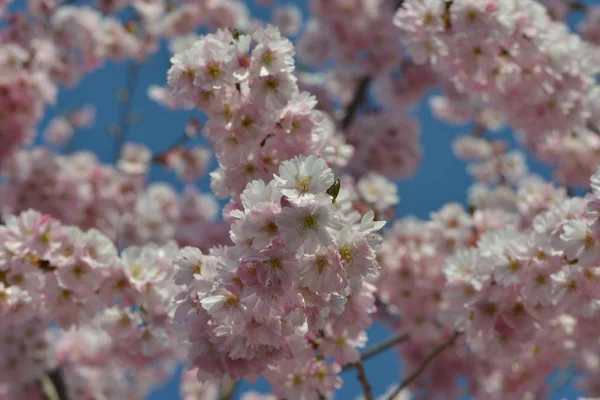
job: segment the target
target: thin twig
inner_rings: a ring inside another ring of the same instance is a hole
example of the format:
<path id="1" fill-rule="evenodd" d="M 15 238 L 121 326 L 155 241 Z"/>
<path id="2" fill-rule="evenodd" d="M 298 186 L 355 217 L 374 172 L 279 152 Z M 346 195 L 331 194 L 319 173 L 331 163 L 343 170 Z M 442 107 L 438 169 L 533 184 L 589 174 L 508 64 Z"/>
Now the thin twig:
<path id="1" fill-rule="evenodd" d="M 364 366 L 362 361 L 359 361 L 359 362 L 355 364 L 357 371 L 357 377 L 363 388 L 363 391 L 365 396 L 365 400 L 373 400 L 372 391 L 372 389 L 365 372 Z"/>
<path id="2" fill-rule="evenodd" d="M 340 123 L 341 130 L 346 130 L 350 125 L 354 119 L 359 108 L 366 100 L 369 86 L 372 80 L 371 76 L 365 75 L 359 79 L 352 99 L 348 105 L 345 111 L 344 116 Z M 397 0 L 395 6 L 396 10 L 400 8 L 403 4 L 405 0 Z"/>
<path id="3" fill-rule="evenodd" d="M 142 65 L 134 61 L 131 61 L 127 69 L 125 93 L 126 98 L 120 103 L 119 112 L 119 121 L 117 130 L 114 135 L 114 158 L 116 162 L 120 155 L 121 149 L 128 135 L 128 133 L 131 123 L 129 120 L 133 103 L 136 88 L 138 83 L 139 73 Z"/>
<path id="4" fill-rule="evenodd" d="M 353 97 L 351 101 L 348 105 L 346 109 L 345 113 L 340 125 L 343 130 L 347 129 L 353 121 L 360 106 L 366 99 L 368 90 L 371 80 L 371 76 L 364 76 L 359 80 Z"/>
<path id="5" fill-rule="evenodd" d="M 402 342 L 406 341 L 410 339 L 410 334 L 404 333 L 406 334 L 399 334 L 391 338 L 385 340 L 371 347 L 364 351 L 361 355 L 361 360 L 365 361 L 374 356 Z"/>
<path id="6" fill-rule="evenodd" d="M 568 5 L 570 10 L 573 11 L 587 12 L 588 8 L 588 7 L 585 3 L 578 1 L 570 1 Z"/>
<path id="7" fill-rule="evenodd" d="M 399 334 L 395 336 L 385 340 L 369 348 L 362 353 L 360 361 L 363 362 L 380 353 L 398 344 L 410 339 L 410 334 Z M 357 366 L 356 364 L 350 364 L 345 366 L 342 370 L 342 372 L 353 368 Z"/>
<path id="8" fill-rule="evenodd" d="M 569 380 L 573 377 L 575 373 L 574 369 L 572 365 L 561 371 L 557 376 L 551 383 L 551 388 L 550 386 L 548 398 L 552 398 L 553 397 L 568 384 Z"/>
<path id="9" fill-rule="evenodd" d="M 387 400 L 393 400 L 402 390 L 408 386 L 420 376 L 425 370 L 430 363 L 442 352 L 448 347 L 450 347 L 454 344 L 456 340 L 461 334 L 461 332 L 455 332 L 451 338 L 447 341 L 436 347 L 421 363 L 402 383 L 398 386 L 390 396 L 388 396 Z"/>
<path id="10" fill-rule="evenodd" d="M 167 157 L 174 151 L 190 140 L 191 138 L 189 135 L 185 134 L 180 137 L 165 150 L 153 156 L 152 162 L 157 163 L 164 163 Z"/>
<path id="11" fill-rule="evenodd" d="M 586 124 L 586 127 L 590 130 L 596 134 L 600 135 L 600 130 L 595 124 L 590 121 L 589 120 Z"/>

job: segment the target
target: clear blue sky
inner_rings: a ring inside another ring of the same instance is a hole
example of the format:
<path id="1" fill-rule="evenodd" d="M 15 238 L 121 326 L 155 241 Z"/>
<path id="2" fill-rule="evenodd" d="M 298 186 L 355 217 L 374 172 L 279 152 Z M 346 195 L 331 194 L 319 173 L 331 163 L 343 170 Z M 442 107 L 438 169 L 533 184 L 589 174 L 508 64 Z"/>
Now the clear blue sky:
<path id="1" fill-rule="evenodd" d="M 401 217 L 410 214 L 426 219 L 430 212 L 437 210 L 445 203 L 453 201 L 464 203 L 466 198 L 466 189 L 472 182 L 465 169 L 465 165 L 453 156 L 450 145 L 454 137 L 468 131 L 469 127 L 450 127 L 432 118 L 428 105 L 425 101 L 415 112 L 422 125 L 422 144 L 424 148 L 423 162 L 413 178 L 399 182 L 399 193 L 402 199 L 397 211 Z M 78 133 L 74 140 L 74 148 L 92 150 L 106 163 L 113 160 L 111 139 L 107 132 L 108 126 L 117 122 L 119 105 L 115 95 L 118 89 L 124 86 L 126 71 L 125 65 L 108 64 L 100 70 L 90 75 L 76 89 L 60 91 L 57 106 L 50 108 L 40 127 L 45 127 L 48 120 L 53 116 L 88 103 L 94 103 L 98 108 L 96 127 Z M 138 90 L 134 94 L 134 111 L 140 116 L 140 121 L 131 127 L 127 140 L 146 143 L 153 151 L 161 151 L 182 135 L 185 123 L 192 115 L 201 116 L 199 112 L 168 111 L 147 98 L 145 88 L 150 84 L 165 84 L 168 54 L 164 48 L 142 67 Z M 403 373 L 400 362 L 394 351 L 389 351 L 366 362 L 367 373 L 377 395 L 382 393 L 392 384 L 399 381 Z M 343 375 L 344 386 L 335 396 L 339 399 L 353 399 L 362 392 L 352 370 Z M 178 399 L 178 377 L 151 396 L 151 400 Z M 151 181 L 163 180 L 173 184 L 178 188 L 182 188 L 173 175 L 155 167 L 151 173 Z M 377 324 L 369 330 L 369 345 L 388 337 L 390 333 L 382 326 Z M 545 177 L 550 178 L 550 170 L 529 157 L 529 168 Z M 568 384 L 554 399 L 574 399 L 578 393 Z M 248 2 L 250 9 L 261 18 L 268 18 L 270 11 Z M 208 177 L 197 184 L 201 190 L 208 191 Z M 253 389 L 266 392 L 268 388 L 264 382 L 259 382 Z M 513 141 L 510 130 L 505 130 L 498 136 Z M 293 2 L 300 5 L 306 10 L 306 0 Z M 251 385 L 243 384 L 236 397 Z M 277 1 L 281 4 L 291 1 Z"/>

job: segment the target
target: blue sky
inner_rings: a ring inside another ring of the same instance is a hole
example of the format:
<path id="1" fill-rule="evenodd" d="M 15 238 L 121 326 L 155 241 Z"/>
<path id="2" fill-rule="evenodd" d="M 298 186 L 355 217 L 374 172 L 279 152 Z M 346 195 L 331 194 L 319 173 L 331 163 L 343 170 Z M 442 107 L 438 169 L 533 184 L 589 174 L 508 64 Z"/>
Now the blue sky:
<path id="1" fill-rule="evenodd" d="M 399 216 L 414 215 L 423 219 L 447 202 L 465 203 L 467 188 L 472 182 L 466 172 L 464 163 L 456 159 L 451 150 L 451 142 L 455 137 L 468 131 L 468 126 L 449 126 L 433 118 L 426 101 L 414 111 L 422 126 L 423 161 L 414 177 L 398 182 L 401 201 L 398 207 Z M 60 91 L 57 105 L 49 108 L 41 127 L 45 127 L 51 117 L 89 103 L 95 104 L 98 109 L 96 126 L 90 129 L 81 131 L 74 137 L 74 148 L 92 150 L 105 162 L 111 162 L 114 158 L 111 138 L 108 133 L 108 127 L 118 121 L 119 105 L 116 95 L 117 90 L 124 86 L 127 66 L 109 63 L 103 68 L 85 78 L 77 88 Z M 200 112 L 178 111 L 168 111 L 147 98 L 145 88 L 151 84 L 165 84 L 168 54 L 164 47 L 142 67 L 138 89 L 134 94 L 133 110 L 139 117 L 139 122 L 131 126 L 127 140 L 146 143 L 153 151 L 160 152 L 182 135 L 185 123 L 193 116 L 201 117 Z M 367 373 L 376 394 L 381 394 L 392 384 L 399 381 L 403 373 L 400 361 L 392 349 L 366 362 Z M 344 387 L 336 394 L 338 399 L 352 399 L 362 392 L 352 370 L 343 375 Z M 169 399 L 179 399 L 177 377 L 151 396 L 150 400 Z M 183 186 L 170 174 L 158 167 L 153 167 L 150 177 L 152 181 L 167 181 L 179 188 Z M 384 326 L 377 324 L 369 330 L 369 346 L 391 335 Z M 530 169 L 546 178 L 550 178 L 550 169 L 529 157 L 528 161 Z M 576 398 L 577 393 L 570 384 L 565 386 L 553 399 Z M 254 15 L 267 19 L 270 11 L 247 2 Z M 507 139 L 514 145 L 510 130 L 504 129 L 497 137 Z M 200 190 L 208 191 L 208 177 L 198 182 Z M 260 382 L 252 388 L 261 391 L 269 391 L 264 382 Z M 244 383 L 235 398 L 239 398 L 239 393 L 252 386 Z M 306 1 L 292 2 L 298 4 L 306 11 Z M 277 4 L 290 3 L 277 0 Z"/>

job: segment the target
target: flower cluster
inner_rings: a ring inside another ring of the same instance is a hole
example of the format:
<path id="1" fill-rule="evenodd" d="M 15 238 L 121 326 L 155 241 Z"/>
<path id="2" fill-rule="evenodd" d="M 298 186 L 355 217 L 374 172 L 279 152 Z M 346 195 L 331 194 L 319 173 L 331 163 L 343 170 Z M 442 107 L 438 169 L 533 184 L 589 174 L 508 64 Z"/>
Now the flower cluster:
<path id="1" fill-rule="evenodd" d="M 42 117 L 45 105 L 56 101 L 56 86 L 49 80 L 44 60 L 34 56 L 33 49 L 29 51 L 18 45 L 3 42 L 0 46 L 0 69 L 2 73 L 0 77 L 0 140 L 2 144 L 0 151 L 0 168 L 6 167 L 7 161 L 20 146 L 30 143 L 35 136 L 35 127 Z M 37 43 L 43 50 L 44 42 Z"/>
<path id="2" fill-rule="evenodd" d="M 521 177 L 518 181 L 506 180 L 493 192 L 480 182 L 471 190 L 472 213 L 457 205 L 447 205 L 427 222 L 408 218 L 398 222 L 386 234 L 379 260 L 382 270 L 377 282 L 379 298 L 387 306 L 382 318 L 397 330 L 412 332 L 413 338 L 401 351 L 408 364 L 417 363 L 453 329 L 465 333 L 464 340 L 474 355 L 466 354 L 462 346 L 455 346 L 453 351 L 446 351 L 414 385 L 455 397 L 458 392 L 456 376 L 469 376 L 472 394 L 485 398 L 501 399 L 510 394 L 516 396 L 546 396 L 546 378 L 557 364 L 575 360 L 579 369 L 589 373 L 581 383 L 588 393 L 595 395 L 600 393 L 593 383 L 599 373 L 597 359 L 588 356 L 597 350 L 595 322 L 599 308 L 597 263 L 600 257 L 597 217 L 600 169 L 591 179 L 592 193 L 583 198 L 566 196 L 565 190 L 554 187 L 533 176 Z M 444 368 L 451 362 L 455 375 L 449 375 Z"/>
<path id="3" fill-rule="evenodd" d="M 206 255 L 195 248 L 184 248 L 175 262 L 177 267 L 176 282 L 186 287 L 179 297 L 178 317 L 188 328 L 190 345 L 189 358 L 202 380 L 230 375 L 235 380 L 242 378 L 252 379 L 264 373 L 276 392 L 289 399 L 302 398 L 298 391 L 327 393 L 337 385 L 335 367 L 314 359 L 313 344 L 315 340 L 324 357 L 333 356 L 338 364 L 344 364 L 356 361 L 359 355 L 354 348 L 367 338 L 363 331 L 370 323 L 369 315 L 373 310 L 373 287 L 367 281 L 377 275 L 378 267 L 375 256 L 382 239 L 376 232 L 383 226 L 384 222 L 374 222 L 372 212 L 357 220 L 336 208 L 335 199 L 325 192 L 334 185 L 334 175 L 322 158 L 310 157 L 297 157 L 281 164 L 278 175 L 268 183 L 259 180 L 250 182 L 242 193 L 240 208 L 230 209 L 232 247 L 213 248 Z"/>
<path id="4" fill-rule="evenodd" d="M 332 124 L 326 115 L 314 109 L 317 101 L 307 93 L 299 92 L 293 70 L 294 47 L 288 39 L 282 37 L 276 28 L 269 26 L 257 31 L 252 37 L 229 30 L 220 30 L 215 34 L 203 36 L 188 48 L 174 55 L 171 60 L 172 66 L 168 73 L 170 101 L 187 108 L 197 107 L 206 113 L 209 119 L 203 131 L 207 139 L 213 144 L 220 167 L 211 174 L 213 189 L 218 196 L 224 198 L 231 196 L 237 199 L 248 181 L 260 179 L 268 181 L 282 161 L 298 155 L 324 155 L 339 156 L 335 149 L 343 145 L 343 141 L 335 140 Z M 251 49 L 253 41 L 257 44 Z"/>
<path id="5" fill-rule="evenodd" d="M 83 4 L 50 0 L 31 0 L 13 9 L 7 0 L 0 2 L 0 400 L 35 400 L 58 399 L 143 400 L 187 361 L 180 388 L 184 400 L 226 398 L 234 381 L 265 378 L 274 394 L 244 393 L 242 400 L 329 400 L 342 383 L 340 372 L 355 367 L 366 399 L 374 398 L 361 361 L 395 346 L 408 371 L 416 371 L 377 399 L 437 398 L 526 399 L 551 397 L 547 378 L 558 366 L 577 370 L 578 386 L 590 396 L 600 396 L 600 326 L 600 111 L 598 6 L 553 0 L 310 0 L 308 18 L 300 7 L 259 0 L 260 5 L 273 6 L 271 25 L 252 17 L 245 2 L 234 0 L 99 0 Z M 469 188 L 467 206 L 450 202 L 424 220 L 402 217 L 380 234 L 400 200 L 393 180 L 413 176 L 422 158 L 417 108 L 435 87 L 441 89 L 427 100 L 436 117 L 451 124 L 474 124 L 470 134 L 455 138 L 452 149 L 476 182 Z M 105 63 L 130 61 L 126 90 L 119 90 L 119 124 L 108 130 L 114 141 L 114 165 L 105 164 L 93 153 L 74 149 L 73 134 L 95 122 L 94 106 L 52 115 L 44 129 L 37 127 L 61 87 L 73 86 Z M 160 50 L 165 38 L 171 55 L 166 86 L 149 86 L 149 97 L 169 109 L 201 110 L 207 119 L 191 118 L 180 137 L 161 153 L 126 136 L 141 66 Z M 515 129 L 518 141 L 540 159 L 556 166 L 555 177 L 570 188 L 557 187 L 529 173 L 524 153 L 488 135 L 506 125 Z M 216 199 L 193 186 L 208 172 L 213 153 L 202 143 L 191 143 L 201 133 L 213 147 L 219 167 L 210 174 L 213 194 L 229 201 L 221 211 Z M 375 317 L 399 334 L 360 355 Z M 164 167 L 181 181 L 180 187 L 152 181 L 156 167 Z M 583 14 L 575 35 L 565 23 L 573 10 Z M 572 195 L 575 186 L 592 188 L 580 197 Z M 285 35 L 298 38 L 298 50 Z M 303 71 L 296 75 L 296 55 Z"/>
<path id="6" fill-rule="evenodd" d="M 597 49 L 570 32 L 565 24 L 552 20 L 545 7 L 534 1 L 504 1 L 476 2 L 465 0 L 446 2 L 432 0 L 422 1 L 405 1 L 395 17 L 395 22 L 402 32 L 402 39 L 414 60 L 419 63 L 429 62 L 441 74 L 450 79 L 459 91 L 468 93 L 487 104 L 518 132 L 522 141 L 544 160 L 559 165 L 557 175 L 561 181 L 576 185 L 585 184 L 598 162 L 598 144 L 593 132 L 598 124 L 597 106 L 600 92 L 595 83 L 595 76 L 598 72 Z"/>
<path id="7" fill-rule="evenodd" d="M 358 0 L 354 1 L 338 0 L 330 1 L 316 0 L 311 2 L 312 17 L 307 23 L 307 28 L 299 40 L 298 49 L 301 60 L 307 64 L 319 67 L 323 66 L 328 60 L 332 59 L 344 65 L 345 72 L 355 76 L 368 74 L 375 75 L 383 74 L 400 65 L 403 57 L 396 40 L 397 33 L 389 16 L 393 13 L 392 2 L 381 0 L 372 1 L 368 0 Z"/>
<path id="8" fill-rule="evenodd" d="M 126 174 L 111 166 L 100 164 L 95 154 L 84 151 L 62 156 L 58 155 L 43 147 L 38 147 L 31 150 L 22 150 L 15 155 L 13 162 L 4 174 L 5 181 L 2 187 L 2 213 L 17 214 L 30 208 L 35 208 L 58 219 L 63 223 L 78 226 L 83 229 L 96 228 L 113 238 L 116 238 L 117 218 L 126 210 L 132 208 L 139 192 L 143 191 L 144 177 L 138 174 Z"/>
<path id="9" fill-rule="evenodd" d="M 206 250 L 214 245 L 229 243 L 226 224 L 216 221 L 218 214 L 218 205 L 213 196 L 199 192 L 192 186 L 188 186 L 182 194 L 178 194 L 171 186 L 164 184 L 151 184 L 144 187 L 151 157 L 149 150 L 144 146 L 127 143 L 118 164 L 119 168 L 99 163 L 95 155 L 88 152 L 78 152 L 66 155 L 58 155 L 42 147 L 21 151 L 16 154 L 13 163 L 4 173 L 5 181 L 1 189 L 3 213 L 14 214 L 33 208 L 52 216 L 63 223 L 77 226 L 83 229 L 95 228 L 120 244 L 136 244 L 141 245 L 151 242 L 163 244 L 172 239 L 184 245 L 193 245 Z M 198 230 L 205 231 L 208 235 L 197 235 Z"/>
<path id="10" fill-rule="evenodd" d="M 126 248 L 119 257 L 113 242 L 96 230 L 82 231 L 75 227 L 65 226 L 49 216 L 30 210 L 18 216 L 8 216 L 0 231 L 3 246 L 0 250 L 0 315 L 4 321 L 0 331 L 3 369 L 0 375 L 0 386 L 7 384 L 15 396 L 27 390 L 49 371 L 59 368 L 64 375 L 73 398 L 96 397 L 108 388 L 115 391 L 116 398 L 125 398 L 124 393 L 132 393 L 131 383 L 124 378 L 126 373 L 160 370 L 162 365 L 162 373 L 147 381 L 159 382 L 170 377 L 173 363 L 181 359 L 182 352 L 177 346 L 173 322 L 175 307 L 172 299 L 179 289 L 173 279 L 174 272 L 171 263 L 179 248 L 173 241 L 161 247 L 152 244 Z M 61 329 L 75 328 L 68 332 L 47 330 L 52 321 Z M 137 387 L 138 394 L 135 398 L 142 398 L 152 387 Z"/>
<path id="11" fill-rule="evenodd" d="M 356 148 L 348 167 L 358 175 L 370 170 L 394 179 L 411 176 L 419 165 L 422 157 L 419 139 L 420 132 L 418 123 L 400 114 L 389 112 L 369 114 L 360 117 L 351 125 L 347 132 L 348 142 Z"/>
<path id="12" fill-rule="evenodd" d="M 0 109 L 0 137 L 3 144 L 0 150 L 0 169 L 20 146 L 27 144 L 34 138 L 36 126 L 42 118 L 46 105 L 54 103 L 59 84 L 72 86 L 79 82 L 85 74 L 97 69 L 107 60 L 121 61 L 130 58 L 143 59 L 157 50 L 161 36 L 172 36 L 179 33 L 188 33 L 200 24 L 216 27 L 235 26 L 244 30 L 248 25 L 247 9 L 241 2 L 230 0 L 215 0 L 199 3 L 187 2 L 179 7 L 167 8 L 162 0 L 122 2 L 99 2 L 99 9 L 83 6 L 77 6 L 51 1 L 28 1 L 29 14 L 24 11 L 12 13 L 4 12 L 5 1 L 0 1 L 0 17 L 6 18 L 9 24 L 1 28 L 2 44 L 0 48 Z M 64 141 L 71 133 L 64 120 L 58 119 L 49 128 L 49 141 L 54 142 Z M 129 4 L 136 18 L 124 21 L 115 15 Z"/>
<path id="13" fill-rule="evenodd" d="M 87 105 L 66 115 L 56 117 L 51 120 L 43 133 L 44 139 L 49 143 L 60 146 L 64 145 L 69 142 L 77 130 L 80 129 L 89 128 L 94 122 L 96 110 L 93 105 Z"/>

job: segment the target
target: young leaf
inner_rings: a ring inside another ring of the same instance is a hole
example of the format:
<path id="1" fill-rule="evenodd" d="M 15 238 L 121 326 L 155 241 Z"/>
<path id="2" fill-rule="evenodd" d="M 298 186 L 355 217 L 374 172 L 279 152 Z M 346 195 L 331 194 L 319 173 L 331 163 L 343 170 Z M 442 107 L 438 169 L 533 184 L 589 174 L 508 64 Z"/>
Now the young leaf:
<path id="1" fill-rule="evenodd" d="M 341 186 L 339 178 L 336 178 L 336 179 L 332 186 L 326 190 L 326 193 L 332 196 L 332 203 L 334 203 L 335 204 L 337 197 L 339 193 L 340 187 Z"/>

